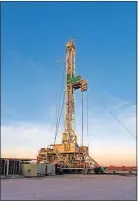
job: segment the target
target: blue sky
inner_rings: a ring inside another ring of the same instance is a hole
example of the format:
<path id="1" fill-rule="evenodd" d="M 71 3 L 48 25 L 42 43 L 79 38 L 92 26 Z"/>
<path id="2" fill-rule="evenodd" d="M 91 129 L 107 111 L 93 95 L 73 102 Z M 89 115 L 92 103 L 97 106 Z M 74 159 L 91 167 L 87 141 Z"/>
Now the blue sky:
<path id="1" fill-rule="evenodd" d="M 77 74 L 88 80 L 89 94 L 89 115 L 93 122 L 94 126 L 101 127 L 101 121 L 105 125 L 104 121 L 112 118 L 104 108 L 102 104 L 106 104 L 115 114 L 121 118 L 128 117 L 135 117 L 136 81 L 135 79 L 136 75 L 136 3 L 134 2 L 54 2 L 4 2 L 2 5 L 2 127 L 10 128 L 9 133 L 13 132 L 11 126 L 18 124 L 22 127 L 25 125 L 36 125 L 47 126 L 49 130 L 54 117 L 55 107 L 60 90 L 63 67 L 62 63 L 57 64 L 56 60 L 65 58 L 65 44 L 70 36 L 76 38 L 76 68 Z M 126 139 L 127 143 L 131 142 L 131 148 L 134 147 L 135 142 L 124 130 L 119 130 Z M 76 93 L 78 102 L 77 109 L 79 115 L 80 109 L 80 94 Z M 92 139 L 99 141 L 102 136 L 95 134 Z M 135 118 L 129 129 L 134 130 Z M 118 137 L 113 134 L 112 137 L 119 141 L 119 135 Z M 3 145 L 6 149 L 6 137 L 3 141 Z M 79 122 L 80 118 L 78 116 L 78 131 L 80 126 Z M 103 139 L 109 138 L 107 132 Z M 115 128 L 121 127 L 114 123 Z M 36 143 L 36 147 L 41 146 Z M 130 127 L 128 122 L 126 126 Z M 94 121 L 99 122 L 97 125 Z M 13 142 L 12 146 L 16 146 Z"/>

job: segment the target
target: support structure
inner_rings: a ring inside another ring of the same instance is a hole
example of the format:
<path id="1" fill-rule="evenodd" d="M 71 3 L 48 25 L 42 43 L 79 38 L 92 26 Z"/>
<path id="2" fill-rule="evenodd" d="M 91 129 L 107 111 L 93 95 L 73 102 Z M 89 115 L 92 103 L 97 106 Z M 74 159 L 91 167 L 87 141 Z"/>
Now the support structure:
<path id="1" fill-rule="evenodd" d="M 82 93 L 86 91 L 87 91 L 88 87 L 87 85 L 87 81 L 82 78 L 81 76 L 77 76 L 75 70 L 75 57 L 76 49 L 73 41 L 71 39 L 66 45 L 66 81 L 65 94 L 66 94 L 65 101 L 65 120 L 64 131 L 62 134 L 62 140 L 61 144 L 57 144 L 51 145 L 46 148 L 41 148 L 41 149 L 38 154 L 37 159 L 38 162 L 44 161 L 48 161 L 51 163 L 57 163 L 61 164 L 65 167 L 74 168 L 82 168 L 88 166 L 89 168 L 92 164 L 93 167 L 98 166 L 100 165 L 88 155 L 88 147 L 86 146 L 79 146 L 77 141 L 77 137 L 75 129 L 75 91 L 79 89 Z"/>

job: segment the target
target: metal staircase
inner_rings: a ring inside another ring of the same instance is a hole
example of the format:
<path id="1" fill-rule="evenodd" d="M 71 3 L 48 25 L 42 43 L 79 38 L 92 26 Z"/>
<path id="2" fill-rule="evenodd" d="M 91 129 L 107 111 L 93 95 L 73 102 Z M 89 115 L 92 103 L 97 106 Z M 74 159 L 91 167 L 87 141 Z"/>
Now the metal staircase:
<path id="1" fill-rule="evenodd" d="M 92 157 L 84 152 L 83 153 L 86 159 L 89 163 L 90 164 L 91 164 L 95 167 L 101 167 Z"/>
<path id="2" fill-rule="evenodd" d="M 57 164 L 58 161 L 62 161 L 66 164 L 68 168 L 71 168 L 71 165 L 69 163 L 66 159 L 65 160 L 63 156 L 56 148 L 56 152 L 55 152 L 57 156 L 57 160 L 55 161 Z"/>

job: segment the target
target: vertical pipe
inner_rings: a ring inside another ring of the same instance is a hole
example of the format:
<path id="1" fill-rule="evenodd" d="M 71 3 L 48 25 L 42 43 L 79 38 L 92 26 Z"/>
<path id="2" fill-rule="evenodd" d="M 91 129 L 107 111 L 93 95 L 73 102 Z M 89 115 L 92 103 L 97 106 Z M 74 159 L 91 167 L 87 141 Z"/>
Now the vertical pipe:
<path id="1" fill-rule="evenodd" d="M 89 130 L 88 125 L 88 118 L 89 120 L 88 114 L 89 116 L 88 111 L 88 90 L 87 93 L 87 133 L 88 145 L 88 155 L 89 153 L 89 133 L 88 128 Z"/>
<path id="2" fill-rule="evenodd" d="M 4 171 L 3 172 L 5 176 L 5 169 L 6 163 L 5 165 L 6 161 L 5 159 L 4 161 L 4 162 L 3 166 L 4 164 L 3 169 Z"/>
<path id="3" fill-rule="evenodd" d="M 6 174 L 8 177 L 9 173 L 9 160 L 6 160 L 7 166 L 7 170 Z"/>
<path id="4" fill-rule="evenodd" d="M 82 92 L 82 147 L 83 145 L 83 90 Z"/>
<path id="5" fill-rule="evenodd" d="M 21 174 L 21 161 L 19 161 L 19 174 Z"/>
<path id="6" fill-rule="evenodd" d="M 15 172 L 15 170 L 14 172 L 15 168 L 15 160 L 13 160 L 13 176 Z"/>
<path id="7" fill-rule="evenodd" d="M 74 97 L 73 96 L 74 99 L 74 132 L 76 135 L 76 101 L 75 90 L 73 91 Z M 76 57 L 76 47 L 75 47 L 73 59 L 73 70 L 74 72 L 73 73 L 75 77 L 76 71 L 75 73 L 76 69 L 76 65 L 75 67 L 76 63 L 76 59 L 75 61 Z"/>
<path id="8" fill-rule="evenodd" d="M 16 161 L 15 166 L 15 170 L 17 176 L 18 174 L 18 162 L 20 161 Z"/>
<path id="9" fill-rule="evenodd" d="M 15 161 L 15 164 L 14 171 L 15 169 L 14 174 L 17 175 L 17 162 L 19 161 Z"/>
<path id="10" fill-rule="evenodd" d="M 2 176 L 2 159 L 0 159 L 0 173 Z"/>
<path id="11" fill-rule="evenodd" d="M 64 130 L 65 132 L 67 127 L 66 122 L 66 113 L 67 111 L 66 106 L 67 96 L 66 98 L 67 94 L 67 50 L 66 53 L 66 57 L 64 66 L 65 70 L 65 99 L 64 112 Z"/>
<path id="12" fill-rule="evenodd" d="M 18 174 L 18 161 L 16 161 L 15 166 L 15 170 L 17 176 Z"/>

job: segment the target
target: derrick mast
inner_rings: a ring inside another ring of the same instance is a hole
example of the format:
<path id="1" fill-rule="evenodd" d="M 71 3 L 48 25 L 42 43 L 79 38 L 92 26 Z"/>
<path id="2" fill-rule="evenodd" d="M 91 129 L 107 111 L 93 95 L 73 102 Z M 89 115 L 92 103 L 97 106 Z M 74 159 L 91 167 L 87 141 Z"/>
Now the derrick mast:
<path id="1" fill-rule="evenodd" d="M 75 51 L 76 49 L 74 44 L 72 40 L 70 40 L 66 45 L 66 85 L 65 90 L 66 94 L 65 111 L 66 111 L 65 116 L 65 125 L 64 132 L 62 135 L 62 143 L 64 144 L 77 143 L 77 137 L 75 133 L 75 90 L 80 88 L 82 92 L 87 90 L 87 82 L 84 80 L 82 80 L 81 76 L 76 76 L 75 71 Z"/>
<path id="2" fill-rule="evenodd" d="M 75 108 L 74 101 L 75 103 L 74 90 L 76 89 L 73 89 L 71 82 L 69 82 L 71 78 L 75 76 L 75 61 L 74 63 L 75 57 L 75 46 L 72 41 L 68 41 L 66 45 L 66 86 L 65 90 L 66 94 L 65 111 L 66 112 L 65 121 L 65 132 L 67 137 L 67 141 L 65 140 L 63 140 L 63 144 L 64 143 L 68 141 L 68 143 L 71 143 L 76 142 L 76 138 L 75 131 L 73 125 L 74 127 L 75 115 Z M 65 137 L 65 134 L 64 135 Z"/>

